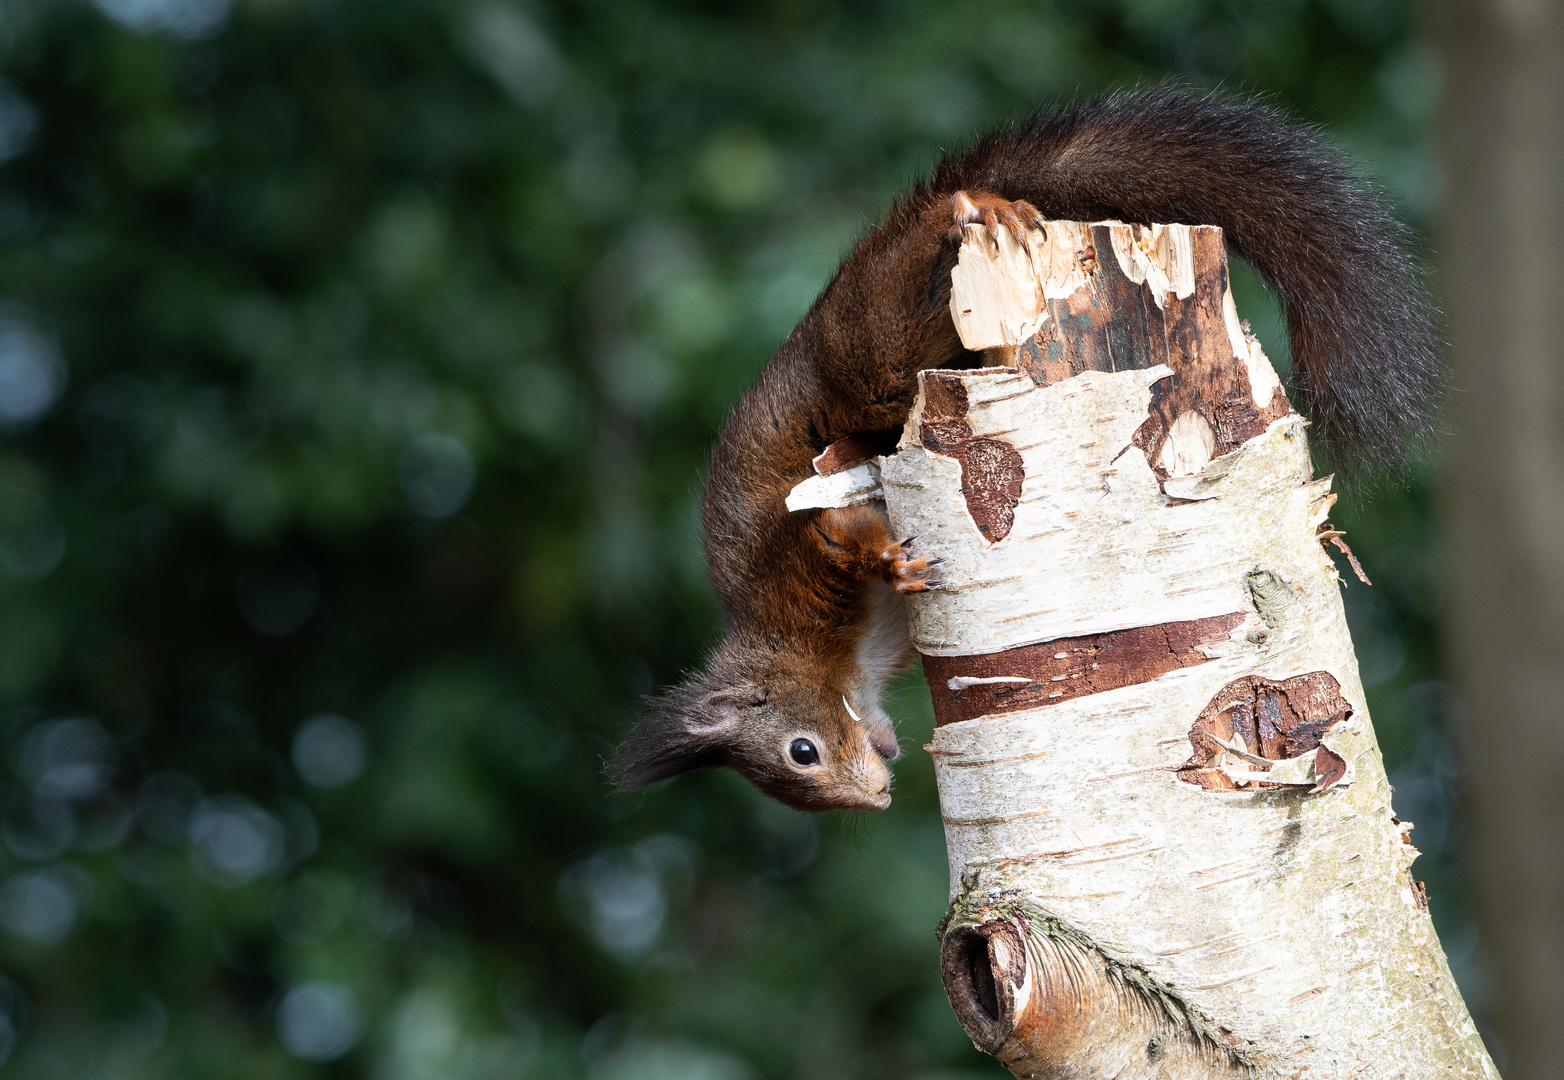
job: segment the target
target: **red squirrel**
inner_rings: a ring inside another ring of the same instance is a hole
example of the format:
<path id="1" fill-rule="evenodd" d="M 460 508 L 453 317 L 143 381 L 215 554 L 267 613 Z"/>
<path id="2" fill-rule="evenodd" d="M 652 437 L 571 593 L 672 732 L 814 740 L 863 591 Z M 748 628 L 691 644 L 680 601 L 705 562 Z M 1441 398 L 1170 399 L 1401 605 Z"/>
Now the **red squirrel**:
<path id="1" fill-rule="evenodd" d="M 1406 433 L 1424 420 L 1440 374 L 1431 309 L 1416 280 L 1406 230 L 1314 130 L 1295 125 L 1268 104 L 1170 88 L 1122 92 L 1004 126 L 939 163 L 931 177 L 897 200 L 883 223 L 865 235 L 732 413 L 715 447 L 703 502 L 703 539 L 711 577 L 728 617 L 725 635 L 702 671 L 656 700 L 623 743 L 611 767 L 622 791 L 698 768 L 732 766 L 766 794 L 800 810 L 883 809 L 891 802 L 888 762 L 898 756 L 897 738 L 880 702 L 887 679 L 913 661 L 901 594 L 932 587 L 929 559 L 910 556 L 905 538 L 892 537 L 884 514 L 866 506 L 789 513 L 783 502 L 826 446 L 853 435 L 894 433 L 909 415 L 920 369 L 982 367 L 981 356 L 963 349 L 948 307 L 962 224 L 979 221 L 1016 232 L 1045 219 L 1215 225 L 1281 299 L 1286 309 L 1296 390 L 1327 449 L 1368 462 L 1397 459 Z"/>

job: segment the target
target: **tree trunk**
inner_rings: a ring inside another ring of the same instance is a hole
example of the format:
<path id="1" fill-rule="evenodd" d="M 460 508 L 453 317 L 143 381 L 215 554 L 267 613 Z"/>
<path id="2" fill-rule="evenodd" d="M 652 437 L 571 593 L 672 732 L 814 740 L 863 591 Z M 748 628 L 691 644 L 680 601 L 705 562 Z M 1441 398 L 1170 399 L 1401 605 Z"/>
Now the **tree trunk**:
<path id="1" fill-rule="evenodd" d="M 1564 162 L 1564 15 L 1557 4 L 1465 0 L 1442 5 L 1439 35 L 1447 73 L 1444 134 L 1449 179 L 1441 241 L 1441 268 L 1452 337 L 1454 457 L 1449 499 L 1451 598 L 1448 650 L 1469 715 L 1464 759 L 1469 830 L 1466 846 L 1479 918 L 1493 974 L 1492 1016 L 1512 1080 L 1552 1080 L 1564 1067 L 1564 862 L 1557 853 L 1564 817 L 1556 779 L 1564 753 L 1564 419 L 1564 354 L 1554 325 L 1559 294 L 1564 291 L 1564 212 L 1560 199 Z"/>
<path id="2" fill-rule="evenodd" d="M 985 349 L 990 369 L 927 372 L 898 452 L 878 464 L 892 527 L 941 559 L 942 588 L 915 596 L 909 613 L 939 722 L 932 741 L 950 861 L 952 905 L 940 932 L 946 989 L 967 1033 L 1020 1077 L 1088 1078 L 1497 1076 L 1455 987 L 1409 867 L 1416 853 L 1396 820 L 1343 615 L 1338 575 L 1325 549 L 1330 479 L 1313 480 L 1304 427 L 1232 304 L 1219 229 L 1052 222 L 1022 244 L 968 225 L 951 307 L 967 347 Z"/>

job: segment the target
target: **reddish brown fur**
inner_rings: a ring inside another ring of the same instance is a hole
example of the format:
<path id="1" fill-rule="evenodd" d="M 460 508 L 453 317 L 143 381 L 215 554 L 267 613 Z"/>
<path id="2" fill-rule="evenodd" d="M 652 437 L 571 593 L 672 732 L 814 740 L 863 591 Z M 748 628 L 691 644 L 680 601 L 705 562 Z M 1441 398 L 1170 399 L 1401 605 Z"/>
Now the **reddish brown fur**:
<path id="1" fill-rule="evenodd" d="M 852 581 L 883 580 L 897 591 L 905 593 L 924 591 L 931 586 L 924 576 L 933 563 L 929 556 L 913 557 L 908 553 L 906 544 L 893 539 L 886 516 L 867 506 L 857 505 L 822 511 L 814 525 L 827 559 L 839 572 Z"/>

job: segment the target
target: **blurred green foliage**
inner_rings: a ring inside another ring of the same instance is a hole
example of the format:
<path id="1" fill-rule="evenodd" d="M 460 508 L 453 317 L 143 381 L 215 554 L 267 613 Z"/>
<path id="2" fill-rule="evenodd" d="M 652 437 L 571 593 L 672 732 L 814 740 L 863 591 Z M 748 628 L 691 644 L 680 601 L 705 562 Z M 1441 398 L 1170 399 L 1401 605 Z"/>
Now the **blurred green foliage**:
<path id="1" fill-rule="evenodd" d="M 7 1076 L 234 1077 L 952 1078 L 1002 1075 L 964 1040 L 942 997 L 932 930 L 945 905 L 946 864 L 925 740 L 932 720 L 916 677 L 898 684 L 905 755 L 888 814 L 807 818 L 762 800 L 733 775 L 693 775 L 634 798 L 610 795 L 600 765 L 646 694 L 694 664 L 718 627 L 696 540 L 695 507 L 706 451 L 724 415 L 861 230 L 943 148 L 1045 99 L 1168 74 L 1266 92 L 1339 138 L 1421 223 L 1439 196 L 1425 138 L 1438 72 L 1396 0 L 996 0 L 523 3 L 480 0 L 3 0 L 0 10 L 0 711 L 8 769 L 0 793 L 0 1049 Z M 1434 661 L 1440 597 L 1426 486 L 1341 514 L 1377 588 L 1347 590 L 1388 758 L 1449 825 L 1451 768 Z M 1460 931 L 1450 828 L 1429 873 L 1442 925 Z M 1246 278 L 1239 302 L 1280 357 L 1275 306 Z"/>

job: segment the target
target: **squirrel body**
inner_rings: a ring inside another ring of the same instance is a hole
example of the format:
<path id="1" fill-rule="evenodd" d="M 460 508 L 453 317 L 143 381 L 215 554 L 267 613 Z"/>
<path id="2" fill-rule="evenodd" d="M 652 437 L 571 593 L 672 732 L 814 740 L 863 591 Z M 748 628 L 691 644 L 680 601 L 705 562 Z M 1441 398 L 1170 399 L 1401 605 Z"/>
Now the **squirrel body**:
<path id="1" fill-rule="evenodd" d="M 948 308 L 961 225 L 978 221 L 1015 232 L 1046 219 L 1216 225 L 1286 306 L 1295 382 L 1320 439 L 1334 452 L 1373 462 L 1397 458 L 1405 431 L 1426 417 L 1439 372 L 1430 308 L 1416 281 L 1405 229 L 1314 131 L 1293 124 L 1267 104 L 1162 88 L 1112 95 L 1005 126 L 940 162 L 932 176 L 895 202 L 884 222 L 862 238 L 731 415 L 717 442 L 703 501 L 703 539 L 711 577 L 728 617 L 725 635 L 702 672 L 655 701 L 621 746 L 612 768 L 623 791 L 703 766 L 735 767 L 763 792 L 797 809 L 882 809 L 890 803 L 888 762 L 897 756 L 896 735 L 880 701 L 887 679 L 913 661 L 901 594 L 928 588 L 932 559 L 913 557 L 879 511 L 867 506 L 789 513 L 784 499 L 826 447 L 849 437 L 885 438 L 905 423 L 923 369 L 982 367 L 981 355 L 963 349 Z"/>

